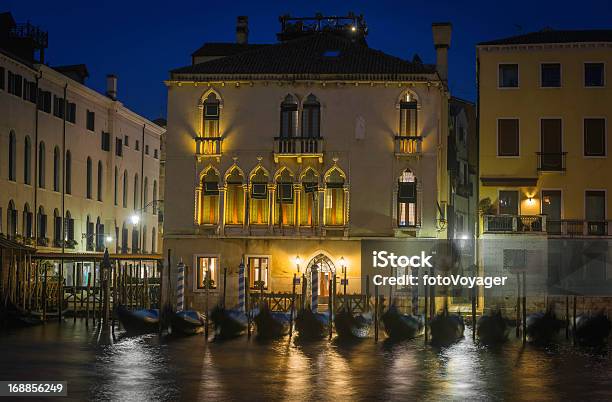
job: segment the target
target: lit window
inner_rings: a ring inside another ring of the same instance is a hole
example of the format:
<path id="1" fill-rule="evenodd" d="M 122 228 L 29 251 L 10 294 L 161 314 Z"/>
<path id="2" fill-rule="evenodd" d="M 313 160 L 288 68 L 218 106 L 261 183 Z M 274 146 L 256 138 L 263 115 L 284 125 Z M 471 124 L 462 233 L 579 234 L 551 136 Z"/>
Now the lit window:
<path id="1" fill-rule="evenodd" d="M 324 203 L 325 213 L 324 218 L 325 225 L 332 226 L 341 226 L 345 225 L 345 206 L 344 177 L 338 169 L 334 169 L 327 176 L 325 180 L 325 196 Z"/>
<path id="2" fill-rule="evenodd" d="M 265 257 L 249 257 L 248 259 L 249 279 L 250 287 L 254 289 L 261 289 L 262 284 L 264 289 L 268 289 L 269 258 Z"/>
<path id="3" fill-rule="evenodd" d="M 225 208 L 225 223 L 230 225 L 243 224 L 245 215 L 244 210 L 245 194 L 243 186 L 244 177 L 236 167 L 227 178 L 227 186 Z"/>
<path id="4" fill-rule="evenodd" d="M 202 186 L 200 202 L 200 209 L 199 224 L 216 224 L 218 220 L 219 192 L 218 184 L 219 178 L 213 169 L 209 169 L 202 179 Z M 156 187 L 156 181 L 154 185 Z"/>
<path id="5" fill-rule="evenodd" d="M 196 281 L 197 289 L 202 290 L 207 288 L 207 278 L 208 280 L 208 289 L 216 289 L 219 270 L 219 261 L 218 257 L 198 257 L 197 276 Z"/>
<path id="6" fill-rule="evenodd" d="M 217 137 L 219 136 L 219 134 L 220 103 L 215 94 L 211 93 L 204 102 L 203 119 L 203 130 L 202 130 L 204 138 Z"/>
<path id="7" fill-rule="evenodd" d="M 269 220 L 268 218 L 269 214 L 268 187 L 268 176 L 263 169 L 260 168 L 251 178 L 250 210 L 249 220 L 251 224 L 267 224 Z"/>
<path id="8" fill-rule="evenodd" d="M 398 227 L 417 226 L 417 197 L 416 184 L 417 184 L 415 175 L 411 171 L 407 170 L 403 172 L 398 181 L 398 192 L 397 196 L 398 210 Z"/>

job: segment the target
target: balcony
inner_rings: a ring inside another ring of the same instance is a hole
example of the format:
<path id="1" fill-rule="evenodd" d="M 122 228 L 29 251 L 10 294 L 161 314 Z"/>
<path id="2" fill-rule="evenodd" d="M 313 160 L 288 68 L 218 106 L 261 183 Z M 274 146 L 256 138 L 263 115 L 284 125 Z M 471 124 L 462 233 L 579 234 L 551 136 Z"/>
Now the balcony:
<path id="1" fill-rule="evenodd" d="M 547 153 L 537 152 L 537 157 L 538 163 L 537 170 L 540 172 L 562 172 L 566 170 L 566 156 L 567 152 L 563 152 Z"/>
<path id="2" fill-rule="evenodd" d="M 554 235 L 568 237 L 593 236 L 608 236 L 608 226 L 609 221 L 597 221 L 575 220 L 557 220 L 555 221 L 548 221 L 547 226 L 547 231 L 549 235 Z"/>
<path id="3" fill-rule="evenodd" d="M 403 136 L 395 135 L 395 155 L 398 157 L 403 157 L 420 156 L 422 151 L 422 136 Z"/>
<path id="4" fill-rule="evenodd" d="M 206 157 L 217 157 L 221 156 L 222 152 L 222 144 L 223 140 L 222 137 L 211 137 L 207 138 L 201 137 L 195 137 L 196 153 L 197 156 Z"/>
<path id="5" fill-rule="evenodd" d="M 277 164 L 280 158 L 296 158 L 298 163 L 301 163 L 304 158 L 314 158 L 318 159 L 319 163 L 323 163 L 323 148 L 324 142 L 323 138 L 305 137 L 292 137 L 288 138 L 284 137 L 274 137 L 274 159 Z"/>
<path id="6" fill-rule="evenodd" d="M 486 215 L 483 217 L 484 223 L 484 233 L 546 233 L 546 215 Z"/>

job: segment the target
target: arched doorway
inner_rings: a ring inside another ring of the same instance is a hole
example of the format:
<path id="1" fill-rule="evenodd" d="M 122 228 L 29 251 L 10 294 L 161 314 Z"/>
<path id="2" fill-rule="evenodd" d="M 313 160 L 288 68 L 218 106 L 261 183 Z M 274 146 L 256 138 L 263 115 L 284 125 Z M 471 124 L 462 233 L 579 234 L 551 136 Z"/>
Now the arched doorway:
<path id="1" fill-rule="evenodd" d="M 318 277 L 319 285 L 319 297 L 328 297 L 330 293 L 329 281 L 334 277 L 336 269 L 333 261 L 326 255 L 322 253 L 319 253 L 308 262 L 305 272 L 305 276 L 308 282 L 308 295 L 311 291 L 311 285 L 312 271 L 315 270 L 319 273 Z"/>

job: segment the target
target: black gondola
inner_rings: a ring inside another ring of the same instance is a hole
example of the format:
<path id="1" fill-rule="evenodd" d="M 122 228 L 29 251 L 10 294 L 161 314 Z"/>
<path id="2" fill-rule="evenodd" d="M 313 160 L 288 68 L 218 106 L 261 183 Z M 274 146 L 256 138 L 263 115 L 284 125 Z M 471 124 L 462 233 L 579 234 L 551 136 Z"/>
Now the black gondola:
<path id="1" fill-rule="evenodd" d="M 581 315 L 577 317 L 574 333 L 576 340 L 579 344 L 587 346 L 597 346 L 605 344 L 608 340 L 612 328 L 612 324 L 610 320 L 602 311 L 594 315 Z"/>
<path id="2" fill-rule="evenodd" d="M 204 315 L 194 310 L 184 310 L 182 311 L 173 313 L 170 317 L 170 324 L 173 334 L 192 335 L 204 332 L 205 319 Z"/>
<path id="3" fill-rule="evenodd" d="M 457 314 L 449 314 L 447 310 L 433 317 L 430 323 L 431 335 L 431 342 L 435 345 L 446 346 L 451 344 L 463 337 L 465 327 L 463 318 Z"/>
<path id="4" fill-rule="evenodd" d="M 216 306 L 210 314 L 210 318 L 213 322 L 215 329 L 215 336 L 222 339 L 233 338 L 241 335 L 246 331 L 248 323 L 246 313 L 236 309 L 225 309 L 220 306 Z"/>
<path id="5" fill-rule="evenodd" d="M 296 317 L 295 323 L 295 327 L 299 334 L 300 339 L 308 340 L 321 339 L 328 335 L 330 322 L 328 314 L 324 313 L 313 312 L 311 309 L 306 308 L 299 311 Z"/>
<path id="6" fill-rule="evenodd" d="M 398 340 L 415 338 L 423 333 L 424 329 L 424 322 L 422 317 L 409 314 L 404 314 L 399 311 L 395 305 L 391 305 L 390 307 L 381 317 L 385 331 L 388 337 L 394 340 Z"/>
<path id="7" fill-rule="evenodd" d="M 137 334 L 152 333 L 159 330 L 159 326 L 160 314 L 158 309 L 143 309 L 129 310 L 125 305 L 119 305 L 116 309 L 117 317 L 128 334 Z"/>
<path id="8" fill-rule="evenodd" d="M 486 344 L 498 344 L 507 341 L 510 330 L 507 320 L 503 316 L 499 309 L 488 314 L 483 315 L 478 321 L 476 326 L 477 330 L 477 335 L 481 343 Z"/>
<path id="9" fill-rule="evenodd" d="M 565 327 L 565 323 L 561 320 L 557 318 L 555 313 L 548 309 L 545 313 L 541 312 L 528 315 L 526 321 L 526 335 L 527 341 L 534 343 L 541 344 L 549 343 L 555 338 L 559 331 L 561 329 Z"/>
<path id="10" fill-rule="evenodd" d="M 335 328 L 339 338 L 346 339 L 361 339 L 369 337 L 373 323 L 372 317 L 371 313 L 359 313 L 354 315 L 346 309 L 343 309 L 335 315 L 334 320 Z"/>
<path id="11" fill-rule="evenodd" d="M 257 337 L 261 339 L 275 339 L 289 334 L 290 318 L 289 313 L 281 312 L 275 312 L 271 311 L 268 305 L 264 303 L 259 313 L 254 318 L 257 330 Z"/>

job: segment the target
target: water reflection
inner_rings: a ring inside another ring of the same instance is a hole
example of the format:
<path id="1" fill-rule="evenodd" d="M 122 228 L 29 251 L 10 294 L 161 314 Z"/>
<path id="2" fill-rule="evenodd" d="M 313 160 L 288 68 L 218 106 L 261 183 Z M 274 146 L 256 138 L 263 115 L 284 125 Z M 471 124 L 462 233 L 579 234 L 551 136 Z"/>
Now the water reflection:
<path id="1" fill-rule="evenodd" d="M 348 343 L 336 340 L 301 343 L 284 339 L 264 344 L 244 337 L 228 341 L 207 343 L 202 336 L 168 339 L 152 335 L 129 338 L 117 333 L 117 338 L 96 332 L 92 325 L 87 329 L 82 321 L 61 323 L 0 334 L 3 356 L 0 360 L 0 375 L 2 379 L 19 380 L 67 380 L 69 397 L 76 400 L 89 399 L 120 400 L 312 400 L 440 399 L 458 400 L 493 399 L 534 400 L 549 399 L 612 400 L 612 363 L 608 349 L 596 350 L 576 348 L 568 342 L 549 348 L 524 346 L 514 338 L 502 347 L 486 347 L 472 343 L 470 331 L 466 329 L 466 338 L 448 347 L 437 349 L 423 343 L 423 338 L 397 343 L 365 341 Z"/>

